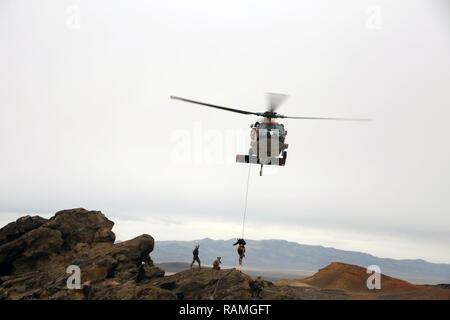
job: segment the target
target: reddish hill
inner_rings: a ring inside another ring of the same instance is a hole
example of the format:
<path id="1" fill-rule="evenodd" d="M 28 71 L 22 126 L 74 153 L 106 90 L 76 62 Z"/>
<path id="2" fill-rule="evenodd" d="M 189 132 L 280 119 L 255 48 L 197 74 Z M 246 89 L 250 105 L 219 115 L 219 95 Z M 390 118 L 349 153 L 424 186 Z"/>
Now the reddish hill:
<path id="1" fill-rule="evenodd" d="M 450 299 L 450 290 L 443 289 L 427 286 L 414 285 L 406 281 L 387 276 L 382 274 L 381 279 L 381 290 L 368 290 L 366 283 L 370 274 L 366 273 L 366 269 L 355 265 L 335 262 L 320 270 L 312 276 L 301 280 L 301 282 L 321 289 L 331 289 L 344 290 L 354 295 L 360 295 L 361 299 L 367 294 L 374 298 L 395 299 Z"/>

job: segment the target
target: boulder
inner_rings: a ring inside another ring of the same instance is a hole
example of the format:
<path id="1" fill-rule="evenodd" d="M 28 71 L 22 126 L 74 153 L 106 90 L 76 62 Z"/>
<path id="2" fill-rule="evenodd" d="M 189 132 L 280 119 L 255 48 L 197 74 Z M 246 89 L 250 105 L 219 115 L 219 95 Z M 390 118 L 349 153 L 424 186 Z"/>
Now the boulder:
<path id="1" fill-rule="evenodd" d="M 251 298 L 251 294 L 249 284 L 251 278 L 247 275 L 236 269 L 226 269 L 216 270 L 204 268 L 183 271 L 173 275 L 153 280 L 152 284 L 163 289 L 172 291 L 177 295 L 189 300 L 231 299 L 232 300 L 240 299 L 247 300 Z"/>
<path id="2" fill-rule="evenodd" d="M 37 216 L 31 216 L 27 215 L 18 219 L 14 222 L 12 222 L 0 229 L 0 246 L 8 242 L 10 242 L 18 238 L 24 234 L 43 225 L 43 224 L 47 222 L 47 219 Z"/>
<path id="3" fill-rule="evenodd" d="M 137 287 L 141 285 L 135 283 L 137 267 L 142 261 L 146 262 L 145 269 L 145 283 L 154 278 L 164 277 L 164 270 L 154 266 L 149 255 L 154 247 L 154 239 L 149 235 L 142 235 L 130 240 L 114 244 L 115 236 L 112 230 L 114 223 L 108 219 L 99 211 L 91 211 L 79 208 L 60 211 L 48 220 L 40 217 L 25 216 L 6 226 L 0 230 L 0 299 L 74 299 L 91 298 L 95 296 L 104 298 L 113 297 L 120 298 L 121 292 L 139 299 L 144 298 L 145 292 L 154 297 L 166 295 L 172 297 L 167 292 L 162 294 L 159 287 L 138 291 Z M 67 267 L 72 265 L 79 266 L 81 273 L 81 282 L 90 284 L 82 288 L 90 288 L 98 293 L 87 296 L 78 290 L 69 290 L 66 283 L 69 276 L 66 272 Z M 121 291 L 113 290 L 98 290 L 104 287 L 116 287 L 115 283 L 122 288 Z M 108 295 L 102 296 L 102 291 Z"/>
<path id="4" fill-rule="evenodd" d="M 96 242 L 102 242 L 113 243 L 115 239 L 115 236 L 112 230 L 114 223 L 105 217 L 105 215 L 99 211 L 89 211 L 85 209 L 79 208 L 77 209 L 65 210 L 57 212 L 45 225 L 47 227 L 61 232 L 65 249 L 71 249 L 79 243 L 86 243 L 90 244 Z"/>
<path id="5" fill-rule="evenodd" d="M 26 233 L 14 240 L 6 243 L 0 246 L 0 275 L 7 274 L 17 271 L 18 273 L 31 271 L 39 261 L 48 259 L 52 254 L 57 253 L 62 249 L 63 242 L 60 231 L 51 229 L 41 226 Z"/>

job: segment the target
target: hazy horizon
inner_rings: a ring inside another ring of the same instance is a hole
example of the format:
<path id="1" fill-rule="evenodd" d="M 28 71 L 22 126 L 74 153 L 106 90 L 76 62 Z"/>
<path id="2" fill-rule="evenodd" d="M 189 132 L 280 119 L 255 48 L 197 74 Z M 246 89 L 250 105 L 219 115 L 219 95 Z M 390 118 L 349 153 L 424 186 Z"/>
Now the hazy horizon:
<path id="1" fill-rule="evenodd" d="M 437 260 L 429 259 L 419 256 L 403 256 L 398 257 L 392 256 L 386 256 L 378 254 L 369 250 L 365 250 L 363 247 L 359 248 L 347 246 L 338 246 L 330 244 L 318 243 L 311 242 L 305 243 L 294 239 L 282 238 L 261 238 L 255 239 L 250 237 L 246 237 L 247 240 L 263 241 L 265 240 L 284 241 L 293 242 L 302 245 L 306 245 L 319 246 L 327 248 L 332 248 L 340 250 L 359 252 L 369 254 L 379 258 L 388 258 L 398 260 L 424 260 L 431 263 L 446 264 L 450 264 L 450 262 L 443 260 Z M 122 221 L 119 219 L 115 219 L 108 215 L 107 213 L 103 212 L 106 216 L 108 218 L 114 222 L 113 232 L 116 234 L 116 241 L 126 241 L 145 233 L 144 229 L 148 228 L 148 224 L 141 225 L 139 229 L 142 233 L 133 234 L 131 230 L 135 230 L 136 226 L 130 227 L 126 221 Z M 239 235 L 235 237 L 223 238 L 204 237 L 200 238 L 175 238 L 165 237 L 162 239 L 157 238 L 151 231 L 145 232 L 155 238 L 155 242 L 164 241 L 172 241 L 193 242 L 201 240 L 210 239 L 216 241 L 228 241 L 232 239 L 236 239 Z M 39 213 L 34 214 L 26 213 L 22 214 L 4 213 L 0 212 L 0 228 L 4 227 L 7 224 L 25 215 L 38 215 L 47 218 L 51 218 L 55 212 L 51 214 Z M 3 217 L 9 217 L 11 221 L 5 221 Z M 89 209 L 93 211 L 98 209 Z"/>

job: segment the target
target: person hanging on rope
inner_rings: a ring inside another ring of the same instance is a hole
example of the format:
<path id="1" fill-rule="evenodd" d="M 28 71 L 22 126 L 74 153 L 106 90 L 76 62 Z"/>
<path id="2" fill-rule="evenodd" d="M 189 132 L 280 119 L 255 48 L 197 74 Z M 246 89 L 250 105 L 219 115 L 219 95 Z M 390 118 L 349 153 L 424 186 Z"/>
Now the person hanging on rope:
<path id="1" fill-rule="evenodd" d="M 242 238 L 238 238 L 236 242 L 232 245 L 234 246 L 238 245 L 237 251 L 239 256 L 239 265 L 242 266 L 243 258 L 245 257 L 245 253 L 246 249 L 245 247 L 246 243 L 244 239 Z"/>
<path id="2" fill-rule="evenodd" d="M 196 245 L 194 250 L 193 251 L 193 260 L 190 266 L 191 270 L 192 269 L 195 262 L 199 263 L 198 264 L 200 270 L 201 268 L 201 263 L 199 257 L 199 245 Z"/>

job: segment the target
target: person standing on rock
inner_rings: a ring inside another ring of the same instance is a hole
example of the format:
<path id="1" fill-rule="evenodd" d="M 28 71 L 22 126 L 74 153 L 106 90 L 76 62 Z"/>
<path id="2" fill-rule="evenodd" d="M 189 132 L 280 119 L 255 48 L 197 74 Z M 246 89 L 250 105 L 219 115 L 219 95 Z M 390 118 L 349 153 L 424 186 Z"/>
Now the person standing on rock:
<path id="1" fill-rule="evenodd" d="M 92 282 L 87 281 L 89 282 L 85 282 L 82 287 L 82 291 L 85 296 L 86 300 L 92 300 L 94 295 L 94 291 L 92 286 L 91 283 Z"/>
<path id="2" fill-rule="evenodd" d="M 190 266 L 191 270 L 192 269 L 195 262 L 197 262 L 199 266 L 199 269 L 201 269 L 201 263 L 199 257 L 199 245 L 196 245 L 193 251 L 193 260 Z"/>
<path id="3" fill-rule="evenodd" d="M 221 261 L 221 257 L 217 257 L 217 258 L 218 259 L 214 260 L 213 264 L 213 268 L 214 270 L 218 270 L 222 269 L 220 267 Z"/>
<path id="4" fill-rule="evenodd" d="M 243 259 L 245 256 L 245 251 L 246 251 L 245 247 L 246 243 L 244 239 L 240 238 L 232 245 L 234 246 L 238 245 L 238 249 L 237 250 L 239 257 L 239 265 L 242 266 Z"/>
<path id="5" fill-rule="evenodd" d="M 137 273 L 135 281 L 137 283 L 141 282 L 145 277 L 145 263 L 143 260 L 140 265 L 138 267 Z"/>
<path id="6" fill-rule="evenodd" d="M 259 299 L 261 298 L 261 293 L 264 287 L 264 283 L 261 277 L 259 275 L 256 280 L 253 280 L 249 281 L 250 291 L 251 289 L 252 298 Z"/>

